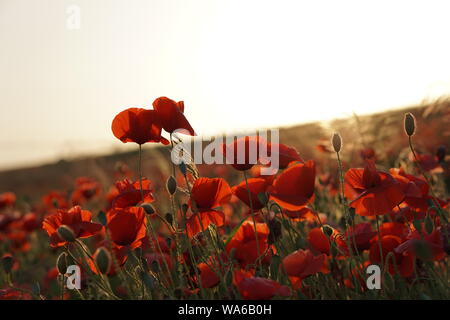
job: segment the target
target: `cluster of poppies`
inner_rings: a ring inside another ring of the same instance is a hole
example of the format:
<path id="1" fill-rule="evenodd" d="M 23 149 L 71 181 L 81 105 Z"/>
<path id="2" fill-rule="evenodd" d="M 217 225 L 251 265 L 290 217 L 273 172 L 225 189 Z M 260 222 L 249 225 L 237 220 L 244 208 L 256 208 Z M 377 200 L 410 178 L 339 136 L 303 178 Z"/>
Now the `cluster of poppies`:
<path id="1" fill-rule="evenodd" d="M 201 177 L 195 166 L 189 163 L 172 164 L 172 175 L 167 178 L 166 191 L 154 190 L 153 183 L 139 170 L 137 179 L 132 180 L 130 170 L 120 165 L 115 176 L 123 176 L 104 194 L 99 181 L 84 177 L 77 179 L 72 194 L 52 190 L 33 211 L 22 216 L 15 207 L 16 198 L 13 193 L 0 194 L 0 241 L 10 245 L 2 261 L 12 261 L 7 274 L 21 268 L 14 256 L 28 252 L 33 245 L 30 236 L 42 226 L 48 236 L 50 247 L 59 255 L 56 267 L 48 271 L 47 280 L 64 277 L 69 260 L 82 267 L 83 273 L 83 288 L 76 293 L 82 297 L 88 289 L 98 288 L 98 298 L 225 298 L 229 299 L 320 298 L 330 281 L 348 297 L 348 289 L 360 294 L 367 292 L 365 268 L 370 265 L 379 265 L 385 276 L 409 283 L 419 282 L 430 266 L 438 270 L 443 267 L 449 253 L 448 199 L 437 196 L 430 181 L 429 168 L 424 168 L 412 148 L 414 172 L 408 172 L 402 167 L 384 171 L 377 169 L 375 152 L 371 149 L 361 150 L 364 167 L 337 171 L 335 178 L 316 172 L 317 163 L 312 160 L 305 161 L 293 147 L 281 143 L 277 146 L 280 171 L 272 175 L 261 175 L 261 167 L 268 166 L 267 161 L 252 162 L 248 157 L 250 144 L 254 142 L 266 150 L 272 150 L 269 142 L 257 136 L 246 136 L 222 147 L 224 157 L 236 153 L 239 142 L 245 146 L 245 160 L 238 162 L 236 158 L 229 159 L 230 165 L 221 165 L 240 179 L 231 187 L 225 178 Z M 153 110 L 130 108 L 119 113 L 112 122 L 112 132 L 120 141 L 138 143 L 140 152 L 144 143 L 174 144 L 172 133 L 179 132 L 193 136 L 195 132 L 184 115 L 184 104 L 162 96 L 153 102 Z M 24 298 L 24 291 L 8 287 L 0 290 L 0 298 Z M 339 160 L 342 144 L 340 135 L 334 135 L 331 144 Z M 102 203 L 100 210 L 89 209 L 92 202 Z M 72 297 L 62 283 L 63 298 Z M 412 134 L 406 118 L 405 128 L 409 139 Z M 162 136 L 162 129 L 170 135 L 167 139 Z M 445 162 L 445 152 L 441 164 Z"/>

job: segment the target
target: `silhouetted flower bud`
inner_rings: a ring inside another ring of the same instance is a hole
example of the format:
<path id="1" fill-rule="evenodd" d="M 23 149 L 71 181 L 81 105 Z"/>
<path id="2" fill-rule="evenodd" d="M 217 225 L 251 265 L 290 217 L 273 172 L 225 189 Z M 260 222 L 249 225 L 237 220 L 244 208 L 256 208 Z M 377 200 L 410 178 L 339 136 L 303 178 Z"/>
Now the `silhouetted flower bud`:
<path id="1" fill-rule="evenodd" d="M 14 262 L 14 260 L 11 254 L 5 254 L 2 258 L 1 260 L 3 269 L 6 273 L 10 273 L 12 269 Z"/>
<path id="2" fill-rule="evenodd" d="M 443 145 L 441 145 L 437 150 L 436 155 L 438 159 L 439 162 L 443 162 L 445 159 L 446 151 L 446 147 Z"/>
<path id="3" fill-rule="evenodd" d="M 151 214 L 155 213 L 155 210 L 153 206 L 151 205 L 153 204 L 148 203 L 144 203 L 140 205 L 144 210 L 146 214 L 152 215 Z"/>
<path id="4" fill-rule="evenodd" d="M 171 225 L 173 224 L 173 215 L 170 213 L 166 213 L 165 218 L 167 222 Z"/>
<path id="5" fill-rule="evenodd" d="M 332 145 L 336 153 L 340 152 L 342 145 L 342 139 L 339 133 L 334 133 L 332 137 Z"/>
<path id="6" fill-rule="evenodd" d="M 331 227 L 327 225 L 323 225 L 322 230 L 325 235 L 329 237 L 331 237 L 333 233 L 333 228 L 331 228 Z"/>
<path id="7" fill-rule="evenodd" d="M 412 136 L 415 132 L 416 124 L 414 115 L 411 113 L 407 113 L 405 114 L 404 123 L 404 127 L 405 131 L 408 136 Z"/>
<path id="8" fill-rule="evenodd" d="M 279 220 L 275 219 L 273 219 L 268 222 L 269 230 L 268 243 L 271 244 L 275 243 L 280 237 L 281 239 L 282 231 L 282 225 Z"/>
<path id="9" fill-rule="evenodd" d="M 184 216 L 187 212 L 189 208 L 189 205 L 185 203 L 184 202 L 181 206 L 181 209 Z"/>
<path id="10" fill-rule="evenodd" d="M 177 189 L 177 183 L 174 177 L 172 176 L 170 176 L 167 181 L 166 186 L 169 193 L 169 194 L 174 195 Z"/>
<path id="11" fill-rule="evenodd" d="M 66 273 L 67 269 L 67 254 L 66 252 L 62 252 L 58 257 L 56 262 L 56 266 L 59 273 L 63 275 Z"/>
<path id="12" fill-rule="evenodd" d="M 99 247 L 94 254 L 94 259 L 99 273 L 104 274 L 108 274 L 111 268 L 112 262 L 112 258 L 110 252 L 104 247 Z"/>
<path id="13" fill-rule="evenodd" d="M 57 233 L 60 238 L 65 241 L 70 242 L 74 242 L 76 239 L 76 237 L 73 230 L 68 226 L 66 225 L 62 225 L 57 229 Z"/>

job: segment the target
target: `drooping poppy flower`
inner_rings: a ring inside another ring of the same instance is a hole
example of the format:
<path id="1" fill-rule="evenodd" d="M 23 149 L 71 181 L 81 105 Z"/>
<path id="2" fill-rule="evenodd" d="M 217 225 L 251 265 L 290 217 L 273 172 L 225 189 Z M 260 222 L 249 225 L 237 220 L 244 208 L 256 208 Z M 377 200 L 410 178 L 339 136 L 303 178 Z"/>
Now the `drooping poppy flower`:
<path id="1" fill-rule="evenodd" d="M 314 194 L 315 174 L 315 163 L 311 160 L 304 163 L 300 163 L 290 167 L 280 174 L 274 181 L 271 187 L 269 188 L 270 198 L 279 204 L 283 208 L 291 211 L 295 211 L 300 209 L 313 199 Z"/>
<path id="2" fill-rule="evenodd" d="M 231 143 L 222 145 L 222 152 L 226 159 L 226 163 L 230 165 L 237 170 L 241 171 L 245 171 L 250 169 L 257 163 L 260 158 L 260 150 L 265 147 L 267 150 L 267 141 L 259 136 L 245 136 L 233 140 Z"/>
<path id="3" fill-rule="evenodd" d="M 148 110 L 141 108 L 129 108 L 119 113 L 114 119 L 112 123 L 112 131 L 115 137 L 122 141 L 124 143 L 133 142 L 141 145 L 150 142 L 161 142 L 164 144 L 169 144 L 169 141 L 161 136 L 162 126 L 161 120 L 155 110 Z"/>
<path id="4" fill-rule="evenodd" d="M 111 235 L 111 239 L 117 246 L 128 246 L 133 249 L 141 246 L 142 240 L 146 235 L 146 229 L 145 210 L 141 207 L 129 207 L 125 208 L 110 209 L 107 214 L 107 225 Z"/>
<path id="5" fill-rule="evenodd" d="M 270 185 L 270 180 L 263 178 L 251 178 L 247 180 L 248 184 L 248 190 L 246 181 L 241 182 L 239 185 L 233 187 L 232 190 L 233 194 L 236 196 L 250 208 L 252 204 L 253 210 L 259 210 L 265 207 L 265 204 L 261 203 L 258 196 L 261 193 L 265 193 L 267 189 Z M 250 191 L 250 198 L 249 195 L 249 189 Z"/>
<path id="6" fill-rule="evenodd" d="M 375 165 L 372 161 L 367 161 L 364 169 L 349 169 L 345 175 L 345 196 L 351 201 L 348 206 L 355 208 L 356 214 L 364 216 L 382 215 L 390 212 L 393 208 L 401 203 L 404 198 L 404 194 L 399 184 L 390 174 L 376 170 Z"/>
<path id="7" fill-rule="evenodd" d="M 42 200 L 45 205 L 48 209 L 67 209 L 69 206 L 66 194 L 63 193 L 59 191 L 52 191 L 42 197 Z"/>
<path id="8" fill-rule="evenodd" d="M 319 272 L 326 272 L 326 254 L 321 254 L 316 256 L 309 250 L 297 250 L 284 258 L 282 262 L 282 266 L 293 284 L 293 287 L 297 289 L 300 288 L 301 280 L 311 275 L 315 274 Z"/>
<path id="9" fill-rule="evenodd" d="M 0 194 L 0 209 L 10 206 L 14 205 L 16 201 L 16 195 L 12 192 L 7 192 Z"/>
<path id="10" fill-rule="evenodd" d="M 234 258 L 244 267 L 250 264 L 254 264 L 258 258 L 266 252 L 269 247 L 268 238 L 270 231 L 267 225 L 263 223 L 256 223 L 256 236 L 253 222 L 247 220 L 242 224 L 233 237 L 228 243 L 226 247 L 226 252 L 231 253 L 232 249 L 235 249 Z M 267 262 L 270 258 L 270 252 L 262 258 L 262 262 Z M 258 241 L 255 241 L 257 237 Z"/>
<path id="11" fill-rule="evenodd" d="M 101 193 L 101 186 L 99 182 L 93 179 L 86 177 L 78 177 L 75 182 L 75 189 L 72 195 L 72 205 L 80 205 L 88 201 L 97 196 Z"/>
<path id="12" fill-rule="evenodd" d="M 198 178 L 193 184 L 191 192 L 190 207 L 194 209 L 193 214 L 187 221 L 186 226 L 187 233 L 189 237 L 193 237 L 200 232 L 205 230 L 212 223 L 219 227 L 224 225 L 225 216 L 222 211 L 215 210 L 215 208 L 219 207 L 229 201 L 232 195 L 231 190 L 227 182 L 221 178 Z"/>
<path id="13" fill-rule="evenodd" d="M 392 235 L 387 235 L 381 237 L 381 249 L 383 258 L 383 262 L 386 263 L 386 258 L 388 254 L 392 252 L 395 259 L 389 259 L 388 270 L 390 274 L 395 274 L 397 269 L 401 277 L 409 277 L 413 274 L 414 268 L 414 255 L 408 252 L 398 253 L 395 249 L 401 245 L 402 241 L 399 237 Z M 381 258 L 380 245 L 379 241 L 373 241 L 373 242 L 370 248 L 369 255 L 370 262 L 373 264 L 380 264 L 382 260 Z"/>
<path id="14" fill-rule="evenodd" d="M 239 291 L 243 299 L 248 300 L 266 300 L 271 299 L 276 296 L 287 297 L 291 295 L 291 290 L 286 286 L 282 285 L 276 281 L 269 279 L 260 277 L 256 277 L 252 276 L 247 273 L 237 269 L 234 273 L 233 282 Z"/>
<path id="15" fill-rule="evenodd" d="M 76 206 L 68 210 L 57 209 L 57 212 L 46 217 L 43 222 L 43 229 L 46 231 L 50 238 L 50 245 L 53 247 L 58 247 L 63 246 L 68 243 L 65 240 L 61 239 L 57 232 L 58 228 L 63 225 L 68 226 L 73 232 L 76 238 L 87 238 L 95 235 L 102 231 L 103 226 L 100 224 L 91 222 L 92 218 L 92 213 L 87 210 L 82 210 L 80 206 Z"/>
<path id="16" fill-rule="evenodd" d="M 112 200 L 112 208 L 123 208 L 131 206 L 135 206 L 141 202 L 142 202 L 142 196 L 144 197 L 143 202 L 150 203 L 148 202 L 153 202 L 152 190 L 150 188 L 151 182 L 147 179 L 142 179 L 142 194 L 141 196 L 141 192 L 139 180 L 134 183 L 127 179 L 116 182 L 116 187 L 119 193 Z"/>
<path id="17" fill-rule="evenodd" d="M 184 102 L 182 101 L 177 102 L 173 100 L 166 97 L 158 97 L 153 103 L 153 107 L 161 121 L 162 128 L 169 133 L 173 133 L 176 129 L 182 129 L 185 131 L 180 133 L 186 133 L 192 136 L 196 135 L 193 129 L 184 114 Z"/>
<path id="18" fill-rule="evenodd" d="M 447 255 L 444 249 L 444 242 L 445 236 L 441 231 L 441 227 L 434 228 L 431 233 L 425 231 L 422 223 L 422 228 L 421 232 L 415 230 L 407 235 L 407 240 L 397 247 L 395 250 L 398 253 L 410 253 L 420 257 L 423 260 L 429 260 L 438 261 L 442 259 Z"/>

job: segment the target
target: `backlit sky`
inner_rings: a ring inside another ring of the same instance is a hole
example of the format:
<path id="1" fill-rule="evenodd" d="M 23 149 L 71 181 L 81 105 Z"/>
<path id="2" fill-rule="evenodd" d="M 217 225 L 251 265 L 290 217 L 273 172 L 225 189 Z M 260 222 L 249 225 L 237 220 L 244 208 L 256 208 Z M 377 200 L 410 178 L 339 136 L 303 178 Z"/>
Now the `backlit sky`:
<path id="1" fill-rule="evenodd" d="M 0 169 L 38 164 L 76 155 L 103 152 L 123 147 L 121 142 L 113 137 L 110 127 L 114 115 L 128 107 L 150 107 L 155 97 L 162 96 L 185 101 L 186 114 L 197 133 L 207 135 L 228 131 L 267 126 L 279 126 L 347 116 L 354 112 L 364 114 L 418 103 L 423 100 L 450 93 L 450 5 L 444 1 L 327 1 L 191 0 L 0 0 Z M 81 10 L 80 30 L 67 29 L 67 7 L 77 5 Z"/>

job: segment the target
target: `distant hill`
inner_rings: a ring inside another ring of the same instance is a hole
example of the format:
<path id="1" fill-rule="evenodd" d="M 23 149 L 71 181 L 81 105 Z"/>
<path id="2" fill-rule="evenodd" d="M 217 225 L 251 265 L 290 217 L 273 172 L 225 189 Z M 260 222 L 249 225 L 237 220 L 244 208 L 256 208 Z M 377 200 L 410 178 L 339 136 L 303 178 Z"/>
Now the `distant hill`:
<path id="1" fill-rule="evenodd" d="M 349 158 L 356 156 L 357 151 L 365 147 L 370 147 L 381 152 L 381 160 L 388 160 L 389 154 L 397 152 L 408 145 L 403 130 L 403 117 L 405 112 L 413 112 L 418 121 L 418 133 L 414 139 L 421 150 L 428 152 L 434 152 L 438 145 L 450 146 L 450 99 L 442 99 L 434 102 L 398 110 L 379 113 L 371 115 L 337 120 L 326 123 L 309 123 L 280 129 L 280 142 L 296 147 L 299 152 L 304 159 L 314 159 L 321 156 L 318 146 L 329 147 L 329 138 L 334 130 L 341 133 L 344 143 L 343 156 Z M 0 172 L 0 192 L 13 191 L 20 197 L 40 196 L 53 189 L 70 190 L 73 186 L 73 182 L 76 177 L 85 176 L 97 179 L 105 186 L 111 185 L 114 181 L 114 172 L 118 164 L 122 163 L 127 165 L 134 171 L 137 165 L 137 151 L 135 152 L 116 153 L 105 156 L 89 157 L 68 161 L 62 160 L 58 162 L 26 169 L 18 169 Z M 151 176 L 156 188 L 161 187 L 171 169 L 168 162 L 169 152 L 167 148 L 161 147 L 145 147 L 143 162 L 143 169 L 146 175 Z M 200 173 L 207 175 L 210 170 L 204 170 L 199 166 Z"/>

